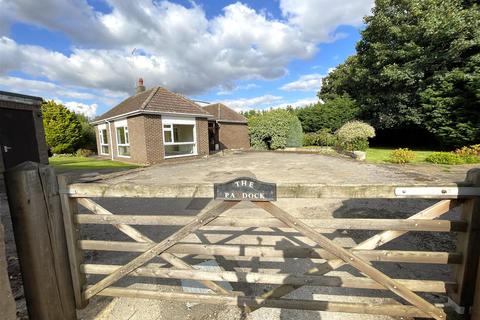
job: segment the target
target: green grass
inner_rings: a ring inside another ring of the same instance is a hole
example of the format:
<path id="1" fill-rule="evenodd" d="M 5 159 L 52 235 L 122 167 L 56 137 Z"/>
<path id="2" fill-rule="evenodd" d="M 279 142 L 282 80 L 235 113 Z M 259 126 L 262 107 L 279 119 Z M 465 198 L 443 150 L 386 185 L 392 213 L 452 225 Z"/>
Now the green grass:
<path id="1" fill-rule="evenodd" d="M 94 158 L 80 157 L 65 157 L 59 156 L 49 158 L 49 163 L 57 169 L 68 170 L 74 170 L 97 169 L 126 169 L 137 168 L 137 165 L 120 162 L 116 161 L 95 159 Z"/>
<path id="2" fill-rule="evenodd" d="M 369 148 L 367 151 L 366 160 L 367 162 L 376 163 L 389 163 L 390 153 L 396 149 L 392 148 Z M 417 150 L 413 150 L 415 154 L 415 159 L 410 163 L 419 163 L 424 162 L 428 155 L 436 151 Z"/>

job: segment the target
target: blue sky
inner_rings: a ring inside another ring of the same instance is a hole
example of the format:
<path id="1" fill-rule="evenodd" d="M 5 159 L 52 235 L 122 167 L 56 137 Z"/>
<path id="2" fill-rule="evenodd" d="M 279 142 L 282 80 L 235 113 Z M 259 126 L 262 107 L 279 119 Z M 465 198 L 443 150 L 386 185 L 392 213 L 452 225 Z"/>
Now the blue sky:
<path id="1" fill-rule="evenodd" d="M 36 0 L 0 0 L 0 90 L 36 95 L 61 102 L 71 109 L 91 117 L 101 114 L 133 93 L 136 80 L 143 76 L 147 88 L 159 85 L 194 99 L 209 102 L 223 102 L 237 110 L 261 109 L 289 105 L 300 106 L 317 101 L 316 92 L 320 89 L 322 77 L 355 51 L 355 44 L 359 39 L 363 16 L 369 14 L 374 2 L 370 0 L 345 1 L 304 0 L 242 1 L 160 1 L 144 0 L 134 1 L 110 0 L 45 0 L 40 2 Z"/>

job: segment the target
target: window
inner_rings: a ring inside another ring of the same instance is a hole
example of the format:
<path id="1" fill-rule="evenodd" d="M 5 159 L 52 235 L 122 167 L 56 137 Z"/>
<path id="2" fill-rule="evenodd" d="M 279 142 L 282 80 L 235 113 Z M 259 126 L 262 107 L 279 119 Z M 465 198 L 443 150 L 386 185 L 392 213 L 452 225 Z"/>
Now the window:
<path id="1" fill-rule="evenodd" d="M 193 155 L 197 155 L 196 144 L 195 123 L 195 119 L 167 118 L 163 118 L 163 132 L 164 142 L 165 158 Z"/>
<path id="2" fill-rule="evenodd" d="M 129 136 L 127 124 L 126 120 L 123 120 L 115 123 L 116 132 L 117 150 L 118 156 L 125 157 L 130 157 L 130 153 Z"/>
<path id="3" fill-rule="evenodd" d="M 106 128 L 105 127 L 103 128 L 99 127 L 100 146 L 100 154 L 107 155 L 109 154 L 109 148 L 108 133 Z"/>

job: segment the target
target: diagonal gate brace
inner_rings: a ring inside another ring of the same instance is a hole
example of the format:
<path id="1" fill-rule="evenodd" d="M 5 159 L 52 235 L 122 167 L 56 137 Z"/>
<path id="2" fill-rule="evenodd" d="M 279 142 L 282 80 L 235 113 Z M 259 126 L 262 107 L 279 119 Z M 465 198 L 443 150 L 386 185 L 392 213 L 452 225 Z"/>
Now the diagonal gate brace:
<path id="1" fill-rule="evenodd" d="M 316 231 L 312 228 L 270 202 L 253 202 L 259 207 L 273 215 L 287 225 L 295 229 L 318 244 L 326 250 L 352 266 L 389 290 L 401 297 L 427 314 L 438 320 L 443 320 L 447 317 L 444 312 L 413 292 L 404 285 L 392 279 L 372 266 L 366 261 L 350 251 L 340 246 Z"/>
<path id="2" fill-rule="evenodd" d="M 121 224 L 115 224 L 114 227 L 134 240 L 138 242 L 145 243 L 155 243 L 155 242 L 135 228 L 127 224 L 119 223 Z M 78 203 L 95 214 L 100 215 L 115 215 L 109 211 L 101 206 L 90 199 L 86 198 L 78 198 Z M 160 257 L 175 267 L 182 269 L 194 270 L 195 268 L 189 264 L 172 254 L 167 252 L 160 253 Z M 202 280 L 201 283 L 213 291 L 219 294 L 223 294 L 228 295 L 233 293 L 212 281 Z"/>
<path id="3" fill-rule="evenodd" d="M 204 226 L 215 219 L 221 214 L 236 205 L 239 201 L 234 201 L 228 202 L 224 201 L 210 210 L 195 217 L 193 221 L 189 223 L 173 234 L 157 244 L 153 244 L 149 249 L 123 266 L 119 268 L 95 284 L 87 288 L 84 293 L 85 299 L 89 299 L 98 293 L 138 268 L 177 243 L 193 232 Z"/>

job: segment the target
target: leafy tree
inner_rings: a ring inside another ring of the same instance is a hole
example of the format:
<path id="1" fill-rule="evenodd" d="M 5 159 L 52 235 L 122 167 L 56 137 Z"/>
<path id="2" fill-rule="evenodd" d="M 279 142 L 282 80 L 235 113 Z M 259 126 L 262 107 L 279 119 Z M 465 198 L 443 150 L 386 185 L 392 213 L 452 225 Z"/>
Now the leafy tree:
<path id="1" fill-rule="evenodd" d="M 444 146 L 459 146 L 480 140 L 480 7 L 476 1 L 447 0 L 377 0 L 373 15 L 365 18 L 366 27 L 357 46 L 357 55 L 350 58 L 326 77 L 319 96 L 327 100 L 339 95 L 347 94 L 356 101 L 361 110 L 361 118 L 369 121 L 378 129 L 424 128 L 434 135 Z"/>
<path id="2" fill-rule="evenodd" d="M 51 149 L 53 153 L 70 153 L 74 152 L 82 138 L 82 126 L 76 114 L 60 104 L 57 104 L 52 100 L 45 102 L 42 106 L 43 122 L 47 144 Z"/>
<path id="3" fill-rule="evenodd" d="M 335 131 L 345 123 L 356 118 L 358 116 L 359 110 L 355 102 L 346 95 L 342 96 L 336 96 L 322 104 L 320 102 L 297 110 L 297 115 L 302 124 L 302 126 L 305 132 L 316 132 L 322 129 L 327 129 L 331 131 Z"/>
<path id="4" fill-rule="evenodd" d="M 82 137 L 77 146 L 77 150 L 79 148 L 87 149 L 90 150 L 95 151 L 97 147 L 96 140 L 96 136 L 94 127 L 90 124 L 88 119 L 85 115 L 81 114 L 77 114 L 77 117 L 81 125 L 81 135 Z"/>
<path id="5" fill-rule="evenodd" d="M 248 119 L 248 123 L 252 147 L 259 149 L 271 149 L 273 150 L 288 147 L 297 147 L 302 146 L 303 140 L 303 133 L 300 121 L 298 119 L 293 113 L 283 109 L 277 109 L 261 113 L 251 117 Z"/>

